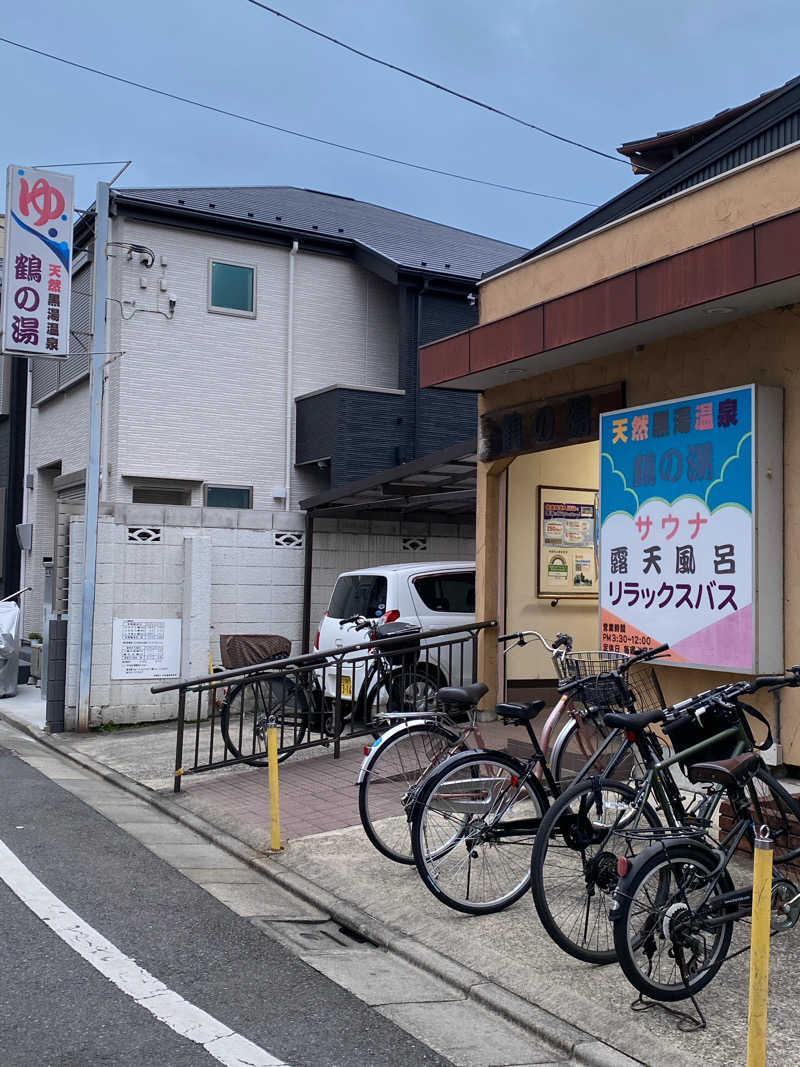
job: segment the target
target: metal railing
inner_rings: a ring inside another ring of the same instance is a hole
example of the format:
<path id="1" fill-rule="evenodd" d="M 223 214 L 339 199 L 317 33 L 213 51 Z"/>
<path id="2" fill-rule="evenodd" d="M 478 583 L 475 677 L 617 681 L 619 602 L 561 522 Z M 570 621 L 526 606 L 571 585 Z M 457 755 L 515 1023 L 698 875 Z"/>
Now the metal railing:
<path id="1" fill-rule="evenodd" d="M 174 792 L 180 792 L 182 776 L 239 764 L 267 766 L 266 727 L 278 727 L 279 759 L 285 759 L 294 752 L 319 746 L 332 747 L 334 758 L 339 758 L 342 741 L 378 733 L 387 720 L 429 713 L 435 707 L 437 690 L 446 685 L 462 686 L 476 681 L 478 632 L 498 626 L 494 620 L 469 625 L 422 631 L 410 637 L 365 641 L 341 648 L 286 658 L 152 687 L 151 693 L 178 692 Z"/>

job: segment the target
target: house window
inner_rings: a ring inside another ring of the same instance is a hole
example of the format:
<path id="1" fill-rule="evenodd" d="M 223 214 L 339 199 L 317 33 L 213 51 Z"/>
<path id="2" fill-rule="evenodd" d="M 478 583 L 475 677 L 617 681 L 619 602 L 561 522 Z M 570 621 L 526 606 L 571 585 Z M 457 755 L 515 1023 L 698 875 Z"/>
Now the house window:
<path id="1" fill-rule="evenodd" d="M 134 486 L 132 492 L 132 503 L 137 504 L 164 505 L 173 506 L 187 506 L 191 504 L 191 489 L 183 488 L 152 486 Z"/>
<path id="2" fill-rule="evenodd" d="M 216 507 L 246 509 L 252 509 L 252 487 L 220 486 L 206 485 L 205 490 L 205 504 L 209 507 Z"/>
<path id="3" fill-rule="evenodd" d="M 209 278 L 208 311 L 255 318 L 255 267 L 220 261 L 209 260 Z"/>

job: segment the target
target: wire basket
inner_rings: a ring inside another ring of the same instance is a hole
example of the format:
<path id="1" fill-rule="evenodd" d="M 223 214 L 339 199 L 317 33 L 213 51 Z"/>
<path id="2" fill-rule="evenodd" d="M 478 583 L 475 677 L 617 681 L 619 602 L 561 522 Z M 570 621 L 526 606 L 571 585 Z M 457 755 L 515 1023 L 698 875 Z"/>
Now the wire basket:
<path id="1" fill-rule="evenodd" d="M 606 651 L 581 651 L 568 653 L 562 658 L 558 658 L 557 665 L 562 680 L 575 680 L 588 677 L 615 670 L 623 666 L 630 659 L 628 655 L 621 653 Z"/>
<path id="2" fill-rule="evenodd" d="M 634 664 L 630 672 L 625 669 L 631 657 L 622 653 L 603 651 L 586 651 L 567 654 L 557 665 L 563 681 L 586 680 L 575 693 L 585 706 L 626 710 L 632 706 L 634 711 L 646 711 L 665 707 L 663 695 L 654 670 L 642 664 Z M 620 672 L 616 676 L 609 672 Z"/>

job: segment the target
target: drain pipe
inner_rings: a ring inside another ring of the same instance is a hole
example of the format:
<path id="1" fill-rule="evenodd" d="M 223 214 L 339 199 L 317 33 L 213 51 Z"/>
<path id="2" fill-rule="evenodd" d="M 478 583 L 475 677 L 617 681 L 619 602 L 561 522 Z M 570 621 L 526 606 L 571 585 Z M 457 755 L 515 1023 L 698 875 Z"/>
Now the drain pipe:
<path id="1" fill-rule="evenodd" d="M 287 341 L 286 369 L 285 452 L 285 493 L 284 510 L 290 510 L 291 504 L 291 472 L 292 468 L 293 390 L 294 304 L 295 274 L 295 262 L 299 246 L 298 240 L 293 240 L 289 255 Z"/>

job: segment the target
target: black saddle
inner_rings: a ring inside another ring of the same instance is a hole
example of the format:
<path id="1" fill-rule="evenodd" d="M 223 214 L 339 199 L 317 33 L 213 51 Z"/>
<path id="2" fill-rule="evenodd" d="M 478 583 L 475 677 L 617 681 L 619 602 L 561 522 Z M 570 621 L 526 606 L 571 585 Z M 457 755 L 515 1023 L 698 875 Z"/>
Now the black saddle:
<path id="1" fill-rule="evenodd" d="M 746 752 L 726 759 L 695 763 L 687 767 L 687 777 L 692 784 L 712 782 L 725 786 L 733 785 L 736 781 L 744 778 L 760 764 L 760 758 L 756 752 Z"/>
<path id="2" fill-rule="evenodd" d="M 545 706 L 545 700 L 535 700 L 524 704 L 501 703 L 497 705 L 497 714 L 504 719 L 514 720 L 521 722 L 531 722 Z"/>
<path id="3" fill-rule="evenodd" d="M 443 705 L 456 705 L 460 707 L 470 707 L 478 703 L 483 696 L 488 692 L 488 686 L 482 683 L 477 683 L 464 687 L 446 687 L 439 689 L 437 694 L 439 702 Z"/>

